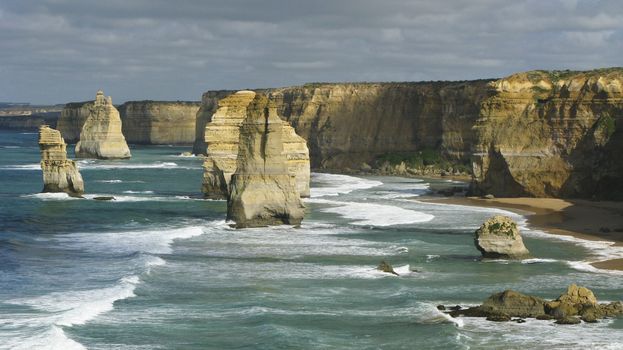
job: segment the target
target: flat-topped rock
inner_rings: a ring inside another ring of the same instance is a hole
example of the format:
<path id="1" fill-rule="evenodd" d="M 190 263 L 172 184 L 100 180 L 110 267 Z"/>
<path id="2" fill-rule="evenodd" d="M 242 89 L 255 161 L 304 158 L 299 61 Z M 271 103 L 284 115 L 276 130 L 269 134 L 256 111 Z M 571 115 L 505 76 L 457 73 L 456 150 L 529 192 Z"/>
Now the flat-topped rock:
<path id="1" fill-rule="evenodd" d="M 79 196 L 84 193 L 84 184 L 81 176 L 74 161 L 67 159 L 66 148 L 66 144 L 63 139 L 60 132 L 45 125 L 40 127 L 39 132 L 39 145 L 41 156 L 41 166 L 43 173 L 43 177 L 44 187 L 42 192 L 65 192 L 72 196 Z"/>
<path id="2" fill-rule="evenodd" d="M 119 113 L 112 103 L 111 97 L 105 97 L 103 91 L 99 90 L 97 93 L 95 102 L 90 107 L 90 113 L 82 128 L 80 135 L 80 140 L 76 145 L 75 152 L 77 157 L 86 158 L 111 159 L 125 159 L 131 157 L 130 151 L 123 134 L 121 121 Z"/>
<path id="3" fill-rule="evenodd" d="M 492 258 L 515 259 L 523 258 L 529 256 L 529 252 L 524 245 L 523 241 L 516 223 L 509 217 L 497 215 L 487 220 L 475 233 L 475 245 L 485 258 Z"/>
<path id="4" fill-rule="evenodd" d="M 294 225 L 300 225 L 304 215 L 304 208 L 297 190 L 295 177 L 289 173 L 284 148 L 283 123 L 277 115 L 274 105 L 269 102 L 266 96 L 257 93 L 247 108 L 246 117 L 240 128 L 239 143 L 235 172 L 231 178 L 230 196 L 228 202 L 228 220 L 233 220 L 238 228 L 287 224 Z"/>

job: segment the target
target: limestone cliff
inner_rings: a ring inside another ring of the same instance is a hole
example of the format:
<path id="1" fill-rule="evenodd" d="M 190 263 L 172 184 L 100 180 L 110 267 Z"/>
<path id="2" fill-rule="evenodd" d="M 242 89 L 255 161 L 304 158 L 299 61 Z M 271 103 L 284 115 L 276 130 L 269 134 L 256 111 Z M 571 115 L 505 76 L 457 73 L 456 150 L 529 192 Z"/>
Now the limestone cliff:
<path id="1" fill-rule="evenodd" d="M 44 125 L 39 128 L 39 145 L 41 156 L 41 165 L 43 176 L 44 187 L 42 192 L 64 192 L 74 196 L 80 196 L 84 191 L 84 186 L 82 178 L 76 166 L 75 162 L 67 159 L 66 146 L 60 132 Z"/>
<path id="2" fill-rule="evenodd" d="M 207 146 L 207 155 L 204 165 L 205 170 L 204 174 L 203 191 L 207 198 L 222 199 L 228 198 L 228 190 L 231 177 L 236 170 L 240 130 L 240 126 L 247 116 L 249 104 L 253 101 L 257 94 L 252 91 L 240 91 L 218 101 L 218 108 L 205 128 L 204 139 Z M 300 195 L 305 197 L 309 196 L 309 184 L 310 176 L 309 153 L 304 139 L 297 135 L 287 122 L 282 123 L 285 156 L 287 160 L 288 171 L 295 176 Z"/>
<path id="3" fill-rule="evenodd" d="M 202 99 L 200 107 L 196 114 L 195 133 L 195 139 L 193 147 L 193 153 L 197 155 L 206 155 L 207 150 L 207 146 L 205 138 L 206 125 L 212 121 L 212 115 L 216 112 L 220 100 L 236 92 L 235 91 L 225 90 L 221 90 L 217 91 L 210 91 L 206 92 L 202 95 Z"/>
<path id="4" fill-rule="evenodd" d="M 473 155 L 474 188 L 481 193 L 491 193 L 497 196 L 584 197 L 623 199 L 623 162 L 620 157 L 623 147 L 623 128 L 620 123 L 623 113 L 623 69 L 603 69 L 585 72 L 555 71 L 534 71 L 516 74 L 489 84 L 490 96 L 482 102 L 480 115 L 474 127 L 476 140 Z"/>
<path id="5" fill-rule="evenodd" d="M 471 127 L 479 115 L 479 104 L 486 96 L 488 79 L 468 82 L 379 83 L 310 84 L 299 86 L 265 90 L 276 104 L 279 115 L 293 126 L 297 134 L 307 140 L 312 167 L 339 170 L 347 168 L 358 168 L 362 163 L 372 161 L 379 155 L 391 152 L 412 152 L 427 148 L 442 149 L 449 157 L 468 160 L 473 138 Z M 215 92 L 204 94 L 206 110 L 214 102 Z M 199 131 L 196 138 L 203 140 L 204 136 Z"/>
<path id="6" fill-rule="evenodd" d="M 244 96 L 253 96 L 253 100 L 248 106 L 245 119 L 240 127 L 236 171 L 231 180 L 231 191 L 228 203 L 228 220 L 234 220 L 237 228 L 286 224 L 299 225 L 304 215 L 304 207 L 297 191 L 295 177 L 289 173 L 284 148 L 284 129 L 282 120 L 278 117 L 275 106 L 262 94 L 258 94 L 245 92 Z"/>
<path id="7" fill-rule="evenodd" d="M 120 116 L 122 120 L 123 132 L 128 142 L 138 144 L 193 144 L 195 140 L 195 131 L 196 115 L 201 104 L 197 102 L 185 102 L 179 101 L 175 102 L 159 101 L 131 101 L 125 103 L 119 107 Z"/>
<path id="8" fill-rule="evenodd" d="M 97 91 L 96 99 L 90 109 L 89 115 L 83 126 L 80 136 L 80 141 L 76 144 L 75 151 L 77 157 L 88 158 L 111 159 L 119 159 L 130 158 L 131 154 L 122 132 L 121 120 L 117 109 L 113 106 L 111 97 L 105 97 L 103 91 Z"/>
<path id="9" fill-rule="evenodd" d="M 117 107 L 122 121 L 122 131 L 128 143 L 139 144 L 193 144 L 195 140 L 197 113 L 201 104 L 197 102 L 175 101 L 129 101 Z M 62 111 L 58 124 L 58 129 L 66 139 L 67 142 L 74 143 L 79 140 L 80 133 L 92 107 L 93 101 L 86 102 L 68 103 Z"/>
<path id="10" fill-rule="evenodd" d="M 57 128 L 61 133 L 66 142 L 75 143 L 80 140 L 80 135 L 83 126 L 88 117 L 93 106 L 93 101 L 89 101 L 85 102 L 74 102 L 66 104 L 62 111 L 59 119 L 57 123 Z"/>
<path id="11" fill-rule="evenodd" d="M 536 71 L 516 74 L 503 79 L 455 82 L 311 84 L 268 90 L 280 116 L 289 122 L 306 141 L 309 148 L 312 167 L 345 171 L 362 168 L 382 155 L 403 153 L 410 154 L 433 149 L 450 163 L 472 164 L 474 176 L 473 187 L 476 193 L 489 193 L 499 196 L 542 196 L 623 199 L 623 162 L 618 156 L 623 151 L 622 100 L 623 67 L 582 72 L 558 71 Z M 203 94 L 213 105 L 216 93 Z"/>

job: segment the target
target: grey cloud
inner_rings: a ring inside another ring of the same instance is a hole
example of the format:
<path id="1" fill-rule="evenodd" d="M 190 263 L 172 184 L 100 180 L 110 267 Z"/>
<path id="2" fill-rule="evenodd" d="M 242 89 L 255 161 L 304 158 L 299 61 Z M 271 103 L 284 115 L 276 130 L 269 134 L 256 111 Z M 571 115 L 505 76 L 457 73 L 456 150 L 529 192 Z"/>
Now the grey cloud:
<path id="1" fill-rule="evenodd" d="M 497 0 L 447 1 L 429 0 L 324 0 L 308 1 L 286 0 L 230 0 L 224 1 L 170 0 L 4 0 L 0 5 L 0 100 L 58 103 L 92 98 L 95 90 L 102 88 L 118 102 L 133 99 L 199 99 L 204 90 L 283 86 L 315 81 L 391 81 L 471 79 L 503 76 L 518 71 L 533 69 L 583 69 L 619 65 L 623 38 L 623 1 L 580 0 L 529 0 L 507 1 Z"/>

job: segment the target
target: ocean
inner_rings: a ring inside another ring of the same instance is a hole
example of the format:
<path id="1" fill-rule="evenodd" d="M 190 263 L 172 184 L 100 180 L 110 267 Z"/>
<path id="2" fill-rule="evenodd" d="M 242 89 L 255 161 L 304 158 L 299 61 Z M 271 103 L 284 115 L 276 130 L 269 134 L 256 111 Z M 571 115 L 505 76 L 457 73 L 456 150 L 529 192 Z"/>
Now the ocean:
<path id="1" fill-rule="evenodd" d="M 180 156 L 188 147 L 156 146 L 131 146 L 132 159 L 120 161 L 81 160 L 77 163 L 85 181 L 86 199 L 71 198 L 63 194 L 40 194 L 42 182 L 36 133 L 1 131 L 0 142 L 0 349 L 509 349 L 623 349 L 623 319 L 611 319 L 592 324 L 565 326 L 532 319 L 523 324 L 490 322 L 479 318 L 452 318 L 436 310 L 436 305 L 477 305 L 493 293 L 509 289 L 553 299 L 574 282 L 592 289 L 600 301 L 623 300 L 623 275 L 590 267 L 590 260 L 623 257 L 623 249 L 607 243 L 550 235 L 527 227 L 525 217 L 498 209 L 427 203 L 416 200 L 429 191 L 430 186 L 443 181 L 389 177 L 360 177 L 319 173 L 312 174 L 312 197 L 304 201 L 308 212 L 301 228 L 281 227 L 234 230 L 225 221 L 226 201 L 203 200 L 200 191 L 202 173 L 201 158 Z M 534 257 L 520 261 L 482 261 L 473 243 L 473 232 L 485 219 L 496 214 L 510 215 L 521 224 L 524 241 Z M 386 274 L 374 269 L 382 259 L 390 262 L 401 276 Z M 115 201 L 90 200 L 96 196 L 115 196 Z"/>

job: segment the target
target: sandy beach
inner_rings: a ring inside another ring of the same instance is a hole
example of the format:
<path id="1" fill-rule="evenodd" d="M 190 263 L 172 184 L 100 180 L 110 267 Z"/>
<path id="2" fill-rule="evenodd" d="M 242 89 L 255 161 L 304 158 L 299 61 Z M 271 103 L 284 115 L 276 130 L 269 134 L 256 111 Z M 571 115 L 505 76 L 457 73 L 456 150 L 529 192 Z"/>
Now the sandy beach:
<path id="1" fill-rule="evenodd" d="M 623 202 L 615 202 L 579 200 L 566 200 L 550 198 L 501 198 L 487 199 L 476 197 L 452 197 L 446 198 L 431 197 L 417 199 L 429 202 L 499 208 L 509 210 L 527 216 L 528 223 L 533 227 L 549 233 L 561 235 L 568 235 L 583 239 L 590 240 L 612 241 L 617 245 L 623 245 Z M 591 265 L 601 269 L 623 270 L 623 258 L 597 262 Z"/>

